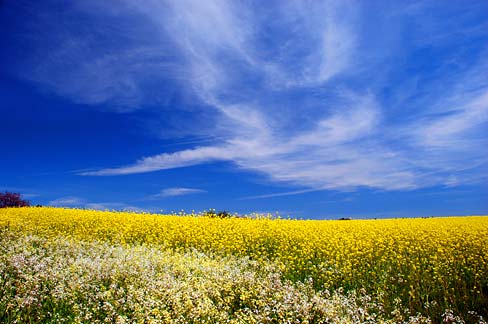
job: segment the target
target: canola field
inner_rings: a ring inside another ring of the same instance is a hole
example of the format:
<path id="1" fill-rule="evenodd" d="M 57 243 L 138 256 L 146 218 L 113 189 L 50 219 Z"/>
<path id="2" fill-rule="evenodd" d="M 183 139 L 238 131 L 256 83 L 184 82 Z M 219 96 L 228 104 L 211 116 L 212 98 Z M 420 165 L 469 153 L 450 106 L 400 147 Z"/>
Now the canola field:
<path id="1" fill-rule="evenodd" d="M 419 322 L 480 323 L 488 314 L 488 216 L 408 219 L 330 221 L 203 217 L 198 215 L 163 215 L 107 212 L 40 207 L 0 209 L 0 258 L 1 322 L 55 322 L 228 323 L 335 323 Z"/>

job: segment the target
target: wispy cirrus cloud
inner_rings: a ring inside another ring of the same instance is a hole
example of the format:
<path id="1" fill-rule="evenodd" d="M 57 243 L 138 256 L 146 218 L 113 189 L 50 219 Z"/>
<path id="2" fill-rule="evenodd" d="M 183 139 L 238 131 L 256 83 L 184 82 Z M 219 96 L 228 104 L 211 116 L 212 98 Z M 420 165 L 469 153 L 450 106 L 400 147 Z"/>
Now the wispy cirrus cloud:
<path id="1" fill-rule="evenodd" d="M 320 190 L 321 189 L 306 189 L 302 190 L 299 190 L 283 192 L 277 193 L 260 195 L 248 196 L 241 198 L 241 200 L 242 200 L 265 199 L 279 197 L 290 196 L 303 194 Z"/>
<path id="2" fill-rule="evenodd" d="M 34 81 L 59 94 L 90 105 L 113 104 L 118 112 L 164 105 L 164 99 L 172 91 L 179 91 L 195 105 L 192 109 L 210 118 L 212 123 L 206 134 L 217 139 L 210 144 L 142 158 L 132 163 L 79 173 L 85 176 L 110 176 L 151 172 L 227 160 L 240 169 L 253 171 L 271 181 L 298 187 L 292 193 L 329 189 L 350 190 L 363 187 L 387 190 L 408 190 L 427 186 L 469 182 L 487 176 L 486 132 L 488 120 L 488 81 L 484 48 L 463 48 L 465 37 L 483 37 L 479 31 L 484 22 L 463 16 L 447 19 L 457 8 L 433 2 L 401 9 L 397 3 L 381 6 L 354 1 L 281 2 L 259 6 L 252 2 L 173 0 L 140 2 L 125 0 L 122 5 L 98 4 L 90 1 L 83 4 L 84 13 L 94 6 L 103 6 L 107 11 L 106 32 L 114 21 L 121 28 L 108 34 L 125 42 L 114 46 L 97 32 L 86 30 L 78 37 L 68 30 L 54 38 L 50 57 L 33 59 L 38 67 L 32 77 Z M 60 62 L 66 65 L 63 74 L 51 74 L 51 68 Z M 184 120 L 185 129 L 202 128 L 195 120 Z M 439 34 L 445 30 L 461 31 L 453 39 Z M 470 61 L 462 60 L 467 51 L 476 53 Z M 161 117 L 171 112 L 166 106 L 160 110 Z M 479 8 L 469 6 L 470 16 L 475 15 Z M 97 14 L 88 17 L 98 22 L 102 17 Z M 68 15 L 82 9 L 71 6 Z M 172 105 L 171 110 L 189 109 Z"/>
<path id="3" fill-rule="evenodd" d="M 95 210 L 118 210 L 140 212 L 145 211 L 144 209 L 124 203 L 118 202 L 91 202 L 79 197 L 73 196 L 65 196 L 67 197 L 62 197 L 49 201 L 48 205 L 56 207 L 73 207 L 90 209 Z"/>
<path id="4" fill-rule="evenodd" d="M 78 197 L 72 196 L 66 196 L 49 201 L 49 205 L 59 207 L 65 207 L 80 206 L 84 204 L 84 200 Z"/>
<path id="5" fill-rule="evenodd" d="M 79 174 L 84 175 L 100 176 L 117 175 L 151 172 L 161 170 L 177 168 L 182 167 L 186 167 L 203 163 L 220 160 L 227 158 L 232 159 L 232 157 L 227 155 L 230 151 L 223 147 L 201 147 L 198 148 L 171 153 L 165 153 L 154 156 L 143 158 L 134 164 L 123 167 L 105 169 L 94 171 L 85 171 Z"/>
<path id="6" fill-rule="evenodd" d="M 147 210 L 145 209 L 130 205 L 124 203 L 112 202 L 103 202 L 99 203 L 85 203 L 83 206 L 84 208 L 94 210 L 99 210 L 103 211 L 108 210 L 119 210 L 129 212 L 147 212 Z"/>
<path id="7" fill-rule="evenodd" d="M 206 191 L 202 189 L 192 188 L 178 187 L 174 187 L 176 188 L 167 188 L 160 191 L 160 193 L 150 196 L 151 199 L 155 199 L 173 197 L 188 195 L 201 193 L 205 193 Z"/>

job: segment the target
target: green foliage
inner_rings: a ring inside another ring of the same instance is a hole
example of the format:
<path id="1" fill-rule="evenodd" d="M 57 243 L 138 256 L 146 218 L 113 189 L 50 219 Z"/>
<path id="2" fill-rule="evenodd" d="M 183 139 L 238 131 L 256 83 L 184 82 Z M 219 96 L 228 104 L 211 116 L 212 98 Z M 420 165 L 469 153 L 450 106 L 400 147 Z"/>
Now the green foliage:
<path id="1" fill-rule="evenodd" d="M 238 216 L 235 214 L 233 214 L 225 210 L 216 212 L 216 210 L 214 209 L 210 209 L 209 211 L 205 211 L 203 212 L 203 216 L 207 217 L 216 218 L 230 218 Z"/>

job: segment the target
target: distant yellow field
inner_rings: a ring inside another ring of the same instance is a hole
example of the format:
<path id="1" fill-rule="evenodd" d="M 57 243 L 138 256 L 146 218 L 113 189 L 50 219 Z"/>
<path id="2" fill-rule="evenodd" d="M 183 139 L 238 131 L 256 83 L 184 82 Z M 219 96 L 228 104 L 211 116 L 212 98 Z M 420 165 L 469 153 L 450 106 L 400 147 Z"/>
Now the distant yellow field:
<path id="1" fill-rule="evenodd" d="M 316 290 L 342 288 L 346 290 L 364 289 L 373 296 L 378 296 L 387 308 L 394 309 L 400 303 L 413 314 L 417 312 L 433 316 L 449 308 L 459 313 L 475 312 L 486 315 L 488 303 L 488 217 L 483 216 L 410 219 L 331 221 L 232 218 L 221 219 L 205 217 L 106 212 L 41 207 L 0 209 L 0 227 L 13 232 L 29 233 L 48 238 L 62 237 L 71 239 L 89 241 L 99 240 L 130 245 L 139 244 L 156 246 L 160 249 L 170 249 L 178 252 L 196 250 L 212 255 L 232 255 L 249 258 L 263 264 L 274 263 L 282 272 L 284 278 L 294 281 L 312 282 Z"/>

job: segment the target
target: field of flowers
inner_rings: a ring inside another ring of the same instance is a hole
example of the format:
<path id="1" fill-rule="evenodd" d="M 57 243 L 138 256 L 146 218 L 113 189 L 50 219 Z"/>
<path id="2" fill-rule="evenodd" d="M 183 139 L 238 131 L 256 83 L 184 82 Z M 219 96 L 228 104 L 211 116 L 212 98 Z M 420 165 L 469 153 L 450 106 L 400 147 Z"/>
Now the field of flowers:
<path id="1" fill-rule="evenodd" d="M 0 321 L 6 322 L 35 317 L 41 321 L 56 322 L 56 316 L 76 322 L 94 322 L 110 318 L 114 321 L 148 318 L 164 323 L 173 322 L 288 322 L 293 323 L 338 322 L 425 321 L 478 322 L 488 314 L 488 217 L 455 217 L 420 219 L 325 221 L 235 218 L 212 218 L 195 215 L 179 216 L 45 208 L 0 208 L 1 253 L 0 286 L 4 295 L 0 300 Z M 34 309 L 50 309 L 40 314 Z"/>

